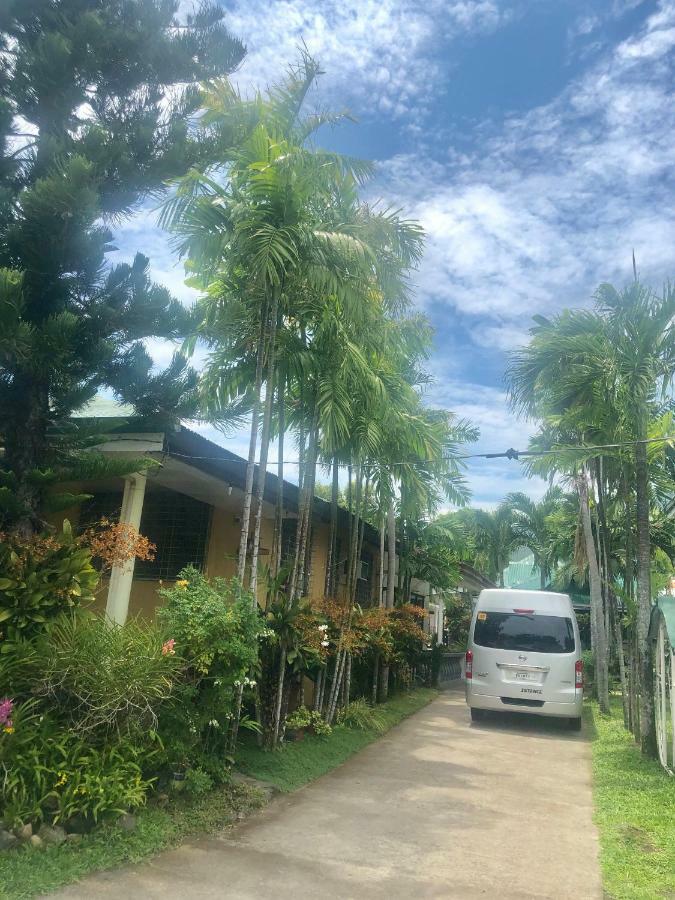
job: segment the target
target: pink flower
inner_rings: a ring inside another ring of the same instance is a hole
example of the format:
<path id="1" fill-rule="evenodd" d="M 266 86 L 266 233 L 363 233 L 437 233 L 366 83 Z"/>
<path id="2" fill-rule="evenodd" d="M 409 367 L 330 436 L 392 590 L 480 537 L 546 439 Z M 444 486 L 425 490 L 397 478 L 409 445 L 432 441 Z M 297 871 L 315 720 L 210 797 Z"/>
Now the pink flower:
<path id="1" fill-rule="evenodd" d="M 163 643 L 162 650 L 162 655 L 175 655 L 175 639 L 170 639 Z"/>
<path id="2" fill-rule="evenodd" d="M 5 733 L 12 734 L 14 730 L 13 723 L 11 716 L 13 709 L 13 699 L 5 698 L 0 701 L 0 726 Z"/>
<path id="3" fill-rule="evenodd" d="M 0 725 L 11 727 L 11 716 L 13 708 L 13 699 L 5 698 L 0 701 Z"/>

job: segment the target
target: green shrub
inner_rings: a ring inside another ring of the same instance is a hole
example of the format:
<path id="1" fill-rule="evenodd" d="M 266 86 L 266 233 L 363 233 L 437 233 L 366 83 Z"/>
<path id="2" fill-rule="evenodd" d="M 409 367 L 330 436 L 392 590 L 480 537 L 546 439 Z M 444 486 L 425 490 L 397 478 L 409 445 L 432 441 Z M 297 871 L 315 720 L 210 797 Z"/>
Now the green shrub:
<path id="1" fill-rule="evenodd" d="M 326 722 L 318 711 L 311 711 L 302 705 L 286 718 L 285 724 L 287 728 L 292 730 L 306 728 L 311 728 L 318 735 L 329 735 L 332 731 L 331 726 Z"/>
<path id="2" fill-rule="evenodd" d="M 209 774 L 199 767 L 192 767 L 187 770 L 185 780 L 185 792 L 193 796 L 197 796 L 208 793 L 214 786 L 214 782 Z"/>
<path id="3" fill-rule="evenodd" d="M 311 714 L 311 720 L 310 725 L 315 734 L 323 736 L 331 735 L 332 731 L 332 727 L 324 719 L 318 711 L 313 711 Z"/>
<path id="4" fill-rule="evenodd" d="M 222 762 L 228 755 L 232 721 L 236 715 L 240 689 L 250 692 L 256 685 L 247 675 L 257 665 L 259 637 L 263 631 L 264 624 L 250 595 L 241 592 L 236 582 L 217 578 L 210 580 L 195 568 L 189 567 L 180 572 L 180 578 L 173 587 L 160 591 L 166 603 L 158 612 L 158 620 L 184 663 L 184 679 L 171 704 L 164 709 L 159 729 L 166 749 L 166 765 L 171 766 L 192 766 L 196 758 L 210 755 Z"/>
<path id="5" fill-rule="evenodd" d="M 159 710 L 171 695 L 179 675 L 180 659 L 164 645 L 159 625 L 131 619 L 123 626 L 112 627 L 101 616 L 81 610 L 56 619 L 49 632 L 28 643 L 17 645 L 12 659 L 6 661 L 7 675 L 3 678 L 15 695 L 29 695 L 44 700 L 45 709 L 65 727 L 99 745 L 108 739 L 108 735 L 145 734 L 156 728 Z"/>
<path id="6" fill-rule="evenodd" d="M 290 729 L 297 729 L 306 728 L 310 725 L 312 720 L 310 711 L 304 706 L 300 706 L 291 714 L 286 719 L 286 727 Z"/>
<path id="7" fill-rule="evenodd" d="M 339 725 L 343 725 L 347 727 L 373 731 L 377 733 L 383 733 L 386 729 L 386 723 L 382 715 L 379 710 L 369 705 L 364 698 L 355 699 L 345 707 L 339 711 L 337 720 Z"/>
<path id="8" fill-rule="evenodd" d="M 40 535 L 24 539 L 16 534 L 0 533 L 0 652 L 6 654 L 12 652 L 17 642 L 32 638 L 42 632 L 56 616 L 93 598 L 99 577 L 92 564 L 90 549 L 78 545 L 72 534 L 69 523 L 65 520 L 62 533 L 58 535 Z"/>
<path id="9" fill-rule="evenodd" d="M 29 822 L 66 822 L 76 816 L 95 822 L 107 814 L 123 812 L 143 805 L 153 780 L 144 778 L 142 768 L 152 759 L 153 751 L 123 738 L 101 748 L 94 747 L 69 730 L 59 730 L 53 718 L 39 714 L 35 700 L 16 705 L 13 714 L 13 730 L 0 736 L 0 804 L 3 822 L 9 827 Z"/>

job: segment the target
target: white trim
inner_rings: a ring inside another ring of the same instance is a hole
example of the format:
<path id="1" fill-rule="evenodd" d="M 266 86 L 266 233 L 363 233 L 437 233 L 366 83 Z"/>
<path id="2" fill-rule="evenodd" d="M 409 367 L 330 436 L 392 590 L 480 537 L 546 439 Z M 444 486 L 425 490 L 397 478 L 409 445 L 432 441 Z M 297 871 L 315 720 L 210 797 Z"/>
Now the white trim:
<path id="1" fill-rule="evenodd" d="M 127 619 L 129 603 L 135 564 L 135 556 L 124 563 L 113 567 L 110 579 L 106 609 L 106 617 L 112 622 L 119 625 L 123 625 Z M 140 527 L 146 484 L 146 474 L 138 473 L 131 476 L 126 477 L 120 518 L 120 523 L 131 525 L 137 532 Z"/>

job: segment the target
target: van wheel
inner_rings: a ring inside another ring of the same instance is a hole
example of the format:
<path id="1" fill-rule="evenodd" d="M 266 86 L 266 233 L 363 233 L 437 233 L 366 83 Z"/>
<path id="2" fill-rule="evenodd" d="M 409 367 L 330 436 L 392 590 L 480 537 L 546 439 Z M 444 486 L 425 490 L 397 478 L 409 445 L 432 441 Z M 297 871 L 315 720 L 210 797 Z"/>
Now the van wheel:
<path id="1" fill-rule="evenodd" d="M 485 711 L 482 709 L 472 707 L 470 708 L 471 720 L 474 722 L 479 722 L 484 720 L 485 716 Z"/>
<path id="2" fill-rule="evenodd" d="M 581 717 L 573 717 L 575 718 L 570 718 L 569 723 L 570 730 L 575 731 L 581 731 L 582 725 L 582 721 Z"/>

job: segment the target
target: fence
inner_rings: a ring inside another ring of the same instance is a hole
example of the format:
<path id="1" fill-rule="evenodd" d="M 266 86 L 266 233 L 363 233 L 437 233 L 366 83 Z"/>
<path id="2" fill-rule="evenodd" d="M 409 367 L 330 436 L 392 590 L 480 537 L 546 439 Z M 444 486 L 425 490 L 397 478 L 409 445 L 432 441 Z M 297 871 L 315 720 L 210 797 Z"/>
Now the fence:
<path id="1" fill-rule="evenodd" d="M 462 667 L 465 656 L 464 652 L 449 652 L 443 654 L 440 667 L 439 678 L 439 683 L 441 686 L 446 683 L 460 679 L 462 675 Z"/>

